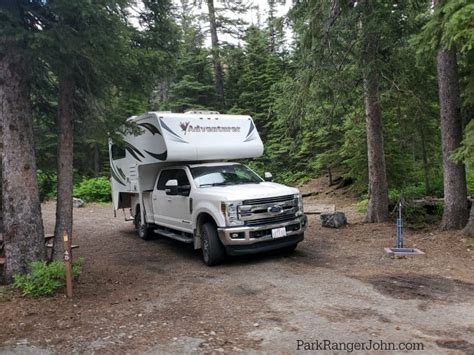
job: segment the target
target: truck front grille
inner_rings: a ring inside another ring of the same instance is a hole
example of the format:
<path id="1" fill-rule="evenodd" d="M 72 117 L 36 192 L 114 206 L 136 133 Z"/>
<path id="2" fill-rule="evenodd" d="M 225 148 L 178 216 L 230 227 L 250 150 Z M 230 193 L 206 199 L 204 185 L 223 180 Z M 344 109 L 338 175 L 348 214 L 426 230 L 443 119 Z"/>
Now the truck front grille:
<path id="1" fill-rule="evenodd" d="M 243 203 L 239 208 L 239 216 L 246 226 L 253 226 L 271 224 L 290 221 L 296 218 L 296 213 L 298 210 L 298 200 L 294 198 L 294 195 L 284 195 L 286 196 L 281 196 L 248 200 L 243 201 Z M 276 208 L 276 212 L 271 210 Z"/>
<path id="2" fill-rule="evenodd" d="M 273 217 L 270 217 L 254 220 L 245 221 L 245 225 L 248 226 L 252 226 L 270 224 L 284 222 L 290 221 L 296 218 L 295 213 L 288 215 L 281 215 Z"/>
<path id="3" fill-rule="evenodd" d="M 286 195 L 284 196 L 272 197 L 266 198 L 247 200 L 243 201 L 243 205 L 252 205 L 269 204 L 286 201 L 294 199 L 294 195 Z"/>

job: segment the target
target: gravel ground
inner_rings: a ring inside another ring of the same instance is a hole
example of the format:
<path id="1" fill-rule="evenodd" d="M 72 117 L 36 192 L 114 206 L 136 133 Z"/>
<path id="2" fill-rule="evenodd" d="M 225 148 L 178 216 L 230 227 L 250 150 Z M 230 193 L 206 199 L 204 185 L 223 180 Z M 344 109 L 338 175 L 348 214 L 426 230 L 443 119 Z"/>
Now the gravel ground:
<path id="1" fill-rule="evenodd" d="M 114 218 L 111 206 L 91 204 L 75 210 L 74 243 L 80 245 L 73 257 L 84 257 L 83 273 L 75 287 L 75 298 L 69 301 L 62 295 L 36 300 L 22 298 L 18 292 L 4 288 L 0 290 L 0 354 L 99 353 L 295 353 L 299 344 L 328 340 L 335 342 L 423 343 L 426 354 L 474 354 L 474 280 L 473 239 L 462 239 L 460 234 L 435 231 L 407 232 L 406 242 L 425 251 L 427 255 L 394 260 L 384 255 L 383 247 L 393 246 L 395 229 L 392 224 L 362 224 L 360 215 L 353 211 L 350 199 L 336 201 L 336 206 L 348 214 L 350 225 L 338 230 L 321 228 L 318 216 L 310 216 L 310 225 L 304 240 L 293 254 L 272 253 L 248 257 L 232 258 L 222 266 L 210 268 L 202 263 L 200 254 L 187 245 L 160 237 L 144 242 L 135 236 L 130 222 L 125 222 L 122 216 Z M 48 203 L 43 206 L 46 232 L 52 232 L 54 224 L 54 204 Z M 325 353 L 347 353 L 336 349 Z M 354 353 L 375 353 L 370 350 Z M 317 344 L 312 345 L 317 354 Z"/>

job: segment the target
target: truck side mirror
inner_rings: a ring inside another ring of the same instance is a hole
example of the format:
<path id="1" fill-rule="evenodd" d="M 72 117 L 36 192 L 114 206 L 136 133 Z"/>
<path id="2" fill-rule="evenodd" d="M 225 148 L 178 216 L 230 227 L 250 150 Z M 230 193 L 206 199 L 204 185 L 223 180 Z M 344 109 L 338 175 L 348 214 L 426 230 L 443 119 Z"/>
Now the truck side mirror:
<path id="1" fill-rule="evenodd" d="M 182 196 L 189 196 L 191 190 L 191 186 L 189 185 L 181 185 L 183 186 L 178 186 L 178 194 Z"/>
<path id="2" fill-rule="evenodd" d="M 264 175 L 264 180 L 268 182 L 272 182 L 273 181 L 273 177 L 271 173 L 269 172 L 265 172 Z"/>
<path id="3" fill-rule="evenodd" d="M 178 193 L 178 181 L 175 179 L 171 179 L 167 181 L 165 185 L 165 191 L 166 195 L 177 195 Z"/>

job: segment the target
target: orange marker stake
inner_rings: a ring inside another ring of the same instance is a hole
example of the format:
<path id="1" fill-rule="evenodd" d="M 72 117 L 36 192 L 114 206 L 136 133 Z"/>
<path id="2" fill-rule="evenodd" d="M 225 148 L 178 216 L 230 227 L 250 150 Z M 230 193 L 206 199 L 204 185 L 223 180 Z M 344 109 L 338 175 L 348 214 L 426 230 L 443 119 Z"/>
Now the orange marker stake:
<path id="1" fill-rule="evenodd" d="M 68 298 L 72 298 L 73 296 L 72 273 L 72 263 L 71 246 L 67 232 L 65 231 L 63 236 L 64 246 L 64 260 L 66 279 L 66 294 Z"/>

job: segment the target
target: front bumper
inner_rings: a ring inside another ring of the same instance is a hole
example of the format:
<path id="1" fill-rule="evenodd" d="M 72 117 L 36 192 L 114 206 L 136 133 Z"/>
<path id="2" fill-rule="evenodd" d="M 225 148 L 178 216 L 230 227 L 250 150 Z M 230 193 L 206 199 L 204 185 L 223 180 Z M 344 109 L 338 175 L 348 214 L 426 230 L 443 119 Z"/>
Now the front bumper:
<path id="1" fill-rule="evenodd" d="M 243 250 L 237 254 L 245 254 L 254 251 L 259 252 L 264 250 L 260 250 L 259 245 L 267 247 L 263 248 L 266 250 L 276 249 L 300 242 L 303 238 L 303 234 L 307 227 L 307 217 L 304 215 L 290 221 L 277 223 L 254 226 L 232 227 L 222 227 L 217 228 L 219 238 L 229 254 L 236 254 L 232 251 Z M 287 236 L 275 240 L 272 236 L 272 229 L 284 227 L 287 229 Z M 231 235 L 239 234 L 239 238 L 232 238 Z"/>

